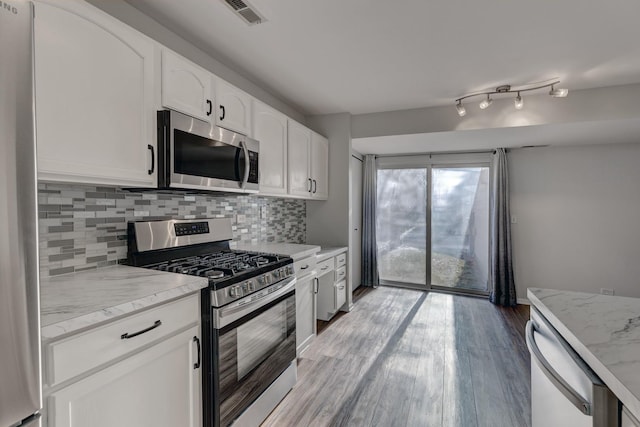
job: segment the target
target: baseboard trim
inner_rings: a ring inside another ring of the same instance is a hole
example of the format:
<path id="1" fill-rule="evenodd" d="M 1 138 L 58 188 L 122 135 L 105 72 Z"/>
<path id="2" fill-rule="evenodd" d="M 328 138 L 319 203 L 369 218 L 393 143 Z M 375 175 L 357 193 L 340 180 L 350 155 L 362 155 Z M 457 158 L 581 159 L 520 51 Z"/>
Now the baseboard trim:
<path id="1" fill-rule="evenodd" d="M 517 304 L 527 305 L 531 305 L 530 301 L 526 298 L 517 298 Z"/>

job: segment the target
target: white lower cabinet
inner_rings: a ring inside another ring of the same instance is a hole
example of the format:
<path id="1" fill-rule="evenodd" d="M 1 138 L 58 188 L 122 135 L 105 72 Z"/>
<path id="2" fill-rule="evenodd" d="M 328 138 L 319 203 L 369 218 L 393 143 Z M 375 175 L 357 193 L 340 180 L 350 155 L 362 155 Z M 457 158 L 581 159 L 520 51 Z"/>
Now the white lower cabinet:
<path id="1" fill-rule="evenodd" d="M 298 357 L 311 343 L 316 335 L 316 320 L 317 312 L 316 307 L 317 289 L 316 263 L 315 256 L 311 256 L 293 262 L 297 281 L 295 298 L 296 302 L 296 353 Z"/>
<path id="2" fill-rule="evenodd" d="M 347 293 L 346 276 L 346 253 L 343 253 L 318 263 L 319 278 L 318 279 L 317 304 L 317 318 L 324 321 L 329 321 L 346 302 Z"/>
<path id="3" fill-rule="evenodd" d="M 129 316 L 65 338 L 44 343 L 43 350 L 45 364 L 44 413 L 47 427 L 173 427 L 177 426 L 202 427 L 202 379 L 201 326 L 198 293 Z"/>
<path id="4" fill-rule="evenodd" d="M 70 385 L 49 396 L 49 427 L 138 427 L 143 426 L 166 427 L 184 426 L 193 427 L 201 426 L 201 384 L 200 369 L 194 369 L 194 360 L 197 360 L 197 348 L 194 338 L 200 335 L 199 327 L 193 327 L 118 363 Z"/>

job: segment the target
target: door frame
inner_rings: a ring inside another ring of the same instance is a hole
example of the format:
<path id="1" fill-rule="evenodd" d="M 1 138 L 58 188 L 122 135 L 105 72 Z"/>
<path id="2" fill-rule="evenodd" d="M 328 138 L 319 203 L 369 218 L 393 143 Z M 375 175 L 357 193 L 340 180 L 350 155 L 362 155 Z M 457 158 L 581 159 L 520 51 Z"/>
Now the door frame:
<path id="1" fill-rule="evenodd" d="M 426 285 L 421 285 L 380 279 L 380 285 L 422 290 L 435 290 L 441 292 L 478 296 L 488 296 L 490 290 L 484 291 L 435 285 L 431 284 L 432 230 L 431 218 L 432 220 L 433 168 L 455 167 L 489 167 L 489 204 L 493 198 L 493 165 L 492 158 L 494 151 L 477 152 L 432 154 L 391 156 L 378 156 L 376 164 L 376 170 L 385 169 L 409 169 L 424 168 L 427 172 L 427 181 L 426 198 L 427 202 L 426 215 L 426 240 L 425 244 L 426 250 Z M 490 280 L 491 272 L 489 267 L 487 280 Z M 488 220 L 488 229 L 490 234 L 490 214 Z M 487 242 L 490 246 L 490 237 Z"/>

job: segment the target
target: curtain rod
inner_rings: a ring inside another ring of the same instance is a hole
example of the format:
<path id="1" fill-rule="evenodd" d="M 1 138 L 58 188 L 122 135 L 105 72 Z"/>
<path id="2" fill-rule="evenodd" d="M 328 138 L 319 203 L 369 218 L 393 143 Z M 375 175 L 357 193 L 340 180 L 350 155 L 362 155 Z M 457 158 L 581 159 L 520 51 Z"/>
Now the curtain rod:
<path id="1" fill-rule="evenodd" d="M 465 151 L 447 152 L 416 153 L 404 154 L 395 154 L 375 155 L 375 158 L 394 157 L 405 157 L 418 156 L 422 156 L 429 155 L 427 156 L 446 154 L 446 155 L 453 154 L 481 154 L 488 153 L 495 154 L 495 148 L 490 150 Z"/>

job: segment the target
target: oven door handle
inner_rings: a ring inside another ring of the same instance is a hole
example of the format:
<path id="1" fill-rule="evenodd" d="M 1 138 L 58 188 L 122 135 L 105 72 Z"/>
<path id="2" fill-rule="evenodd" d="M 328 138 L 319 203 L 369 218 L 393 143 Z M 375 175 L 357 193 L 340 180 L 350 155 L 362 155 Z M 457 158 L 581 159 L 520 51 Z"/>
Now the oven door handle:
<path id="1" fill-rule="evenodd" d="M 245 141 L 240 140 L 240 147 L 243 149 L 245 157 L 245 168 L 243 180 L 241 184 L 240 188 L 244 189 L 248 181 L 250 170 L 250 166 L 249 151 Z"/>
<path id="2" fill-rule="evenodd" d="M 220 328 L 267 304 L 275 300 L 288 293 L 295 288 L 296 282 L 296 277 L 291 277 L 289 282 L 281 288 L 274 292 L 260 299 L 242 304 L 216 310 L 218 315 L 214 316 L 215 327 Z"/>

